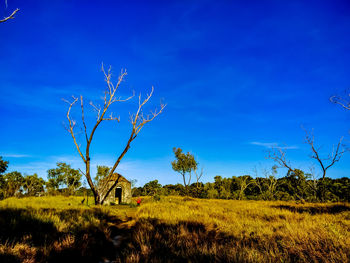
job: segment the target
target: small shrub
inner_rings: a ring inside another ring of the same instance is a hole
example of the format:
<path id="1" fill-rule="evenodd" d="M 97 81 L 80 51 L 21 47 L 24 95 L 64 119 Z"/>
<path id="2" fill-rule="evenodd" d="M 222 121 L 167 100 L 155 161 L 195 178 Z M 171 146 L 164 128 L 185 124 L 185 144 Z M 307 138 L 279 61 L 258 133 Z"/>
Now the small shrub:
<path id="1" fill-rule="evenodd" d="M 156 194 L 153 196 L 153 200 L 156 201 L 160 201 L 161 199 L 160 195 Z"/>

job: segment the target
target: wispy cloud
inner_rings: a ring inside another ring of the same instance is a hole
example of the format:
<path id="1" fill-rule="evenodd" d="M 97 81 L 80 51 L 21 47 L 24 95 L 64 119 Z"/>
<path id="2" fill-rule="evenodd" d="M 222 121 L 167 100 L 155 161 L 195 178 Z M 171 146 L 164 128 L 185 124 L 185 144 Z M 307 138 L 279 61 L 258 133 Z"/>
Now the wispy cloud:
<path id="1" fill-rule="evenodd" d="M 11 171 L 18 171 L 24 174 L 32 174 L 36 173 L 40 176 L 46 179 L 47 171 L 48 170 L 56 167 L 56 163 L 59 162 L 65 162 L 72 165 L 73 168 L 78 169 L 76 168 L 80 168 L 84 165 L 78 162 L 80 161 L 77 157 L 71 156 L 48 156 L 44 158 L 38 158 L 40 159 L 35 158 L 25 162 L 21 161 L 13 160 L 10 164 L 8 170 Z"/>
<path id="2" fill-rule="evenodd" d="M 31 157 L 31 155 L 23 154 L 19 154 L 5 153 L 1 153 L 0 156 L 10 158 L 26 158 Z"/>
<path id="3" fill-rule="evenodd" d="M 249 143 L 252 145 L 255 145 L 270 149 L 272 148 L 287 149 L 297 149 L 300 147 L 296 146 L 288 146 L 284 145 L 284 146 L 279 145 L 279 143 L 275 142 L 260 142 L 254 141 Z"/>

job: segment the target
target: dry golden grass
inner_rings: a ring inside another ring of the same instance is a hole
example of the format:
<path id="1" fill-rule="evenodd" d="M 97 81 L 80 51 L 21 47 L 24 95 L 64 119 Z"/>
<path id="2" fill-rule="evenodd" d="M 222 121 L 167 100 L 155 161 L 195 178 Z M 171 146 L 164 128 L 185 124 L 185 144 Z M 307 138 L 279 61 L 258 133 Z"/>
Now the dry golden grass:
<path id="1" fill-rule="evenodd" d="M 126 249 L 125 258 L 126 262 L 130 256 L 141 261 L 183 261 L 202 262 L 206 261 L 237 262 L 350 262 L 350 206 L 346 204 L 300 204 L 281 202 L 220 200 L 204 200 L 176 197 L 167 197 L 158 202 L 145 202 L 135 216 L 135 225 L 130 245 Z"/>
<path id="2" fill-rule="evenodd" d="M 38 198 L 8 199 L 0 202 L 0 262 L 97 262 L 104 258 L 118 262 L 350 262 L 350 205 L 341 203 L 325 204 L 298 204 L 290 202 L 244 201 L 224 200 L 208 200 L 178 197 L 164 197 L 159 201 L 152 201 L 152 198 L 144 198 L 140 207 L 134 208 L 127 206 L 87 206 L 81 204 L 82 197 L 42 197 Z M 112 240 L 117 234 L 122 236 L 121 244 L 117 249 L 113 244 Z"/>
<path id="3" fill-rule="evenodd" d="M 0 262 L 78 262 L 82 261 L 87 262 L 97 262 L 101 259 L 107 257 L 115 257 L 114 247 L 111 241 L 111 235 L 114 227 L 121 224 L 126 221 L 134 214 L 136 210 L 127 206 L 118 206 L 118 208 L 105 206 L 81 205 L 82 197 L 78 197 L 48 196 L 49 197 L 34 197 L 18 199 L 14 198 L 10 198 L 0 202 Z"/>

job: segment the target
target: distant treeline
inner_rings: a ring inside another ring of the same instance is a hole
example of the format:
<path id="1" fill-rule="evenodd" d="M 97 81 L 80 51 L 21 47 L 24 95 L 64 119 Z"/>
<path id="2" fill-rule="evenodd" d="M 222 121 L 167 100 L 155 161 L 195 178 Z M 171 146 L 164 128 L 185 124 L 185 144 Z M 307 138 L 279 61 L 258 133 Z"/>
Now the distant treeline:
<path id="1" fill-rule="evenodd" d="M 325 180 L 319 179 L 310 179 L 310 175 L 306 174 L 302 171 L 297 169 L 286 177 L 278 178 L 272 175 L 265 177 L 261 177 L 253 178 L 249 175 L 227 178 L 223 178 L 220 176 L 216 176 L 213 182 L 204 183 L 200 182 L 191 184 L 185 187 L 181 184 L 174 185 L 170 184 L 163 186 L 156 180 L 147 183 L 142 187 L 133 188 L 133 196 L 153 196 L 157 198 L 162 195 L 187 195 L 192 197 L 201 198 L 231 199 L 244 200 L 284 200 L 282 201 L 295 200 L 314 202 L 321 201 L 322 189 L 325 188 L 325 201 L 346 201 L 350 202 L 350 178 L 345 177 L 336 179 L 326 177 Z"/>
<path id="2" fill-rule="evenodd" d="M 68 195 L 82 195 L 89 194 L 88 189 L 81 187 L 81 174 L 78 170 L 71 168 L 71 166 L 65 163 L 57 163 L 57 167 L 53 169 L 48 169 L 47 174 L 48 180 L 46 181 L 36 174 L 30 175 L 23 175 L 17 171 L 9 172 L 5 173 L 7 169 L 9 162 L 3 160 L 0 156 L 0 200 L 5 198 L 14 197 L 30 196 L 53 195 L 59 194 Z"/>
<path id="3" fill-rule="evenodd" d="M 134 196 L 152 196 L 157 199 L 162 195 L 174 195 L 189 196 L 199 198 L 250 200 L 299 200 L 311 202 L 326 201 L 346 201 L 350 202 L 350 178 L 346 177 L 335 179 L 325 177 L 325 179 L 316 179 L 300 170 L 296 169 L 287 173 L 287 176 L 280 178 L 275 177 L 277 173 L 276 167 L 272 167 L 271 171 L 266 171 L 263 177 L 253 177 L 249 175 L 227 178 L 223 178 L 219 176 L 214 177 L 214 182 L 203 183 L 199 181 L 185 186 L 181 184 L 174 185 L 170 184 L 162 186 L 157 180 L 151 181 L 147 183 L 142 187 L 134 187 L 132 190 Z M 8 162 L 3 160 L 0 156 L 0 200 L 6 198 L 11 197 L 52 195 L 68 195 L 93 196 L 91 189 L 82 186 L 81 181 L 82 176 L 79 170 L 74 169 L 69 165 L 65 163 L 57 163 L 57 167 L 48 170 L 47 181 L 40 177 L 36 174 L 23 176 L 20 172 L 15 171 L 6 173 Z M 93 182 L 97 184 L 105 174 L 106 167 L 100 166 L 97 174 Z"/>

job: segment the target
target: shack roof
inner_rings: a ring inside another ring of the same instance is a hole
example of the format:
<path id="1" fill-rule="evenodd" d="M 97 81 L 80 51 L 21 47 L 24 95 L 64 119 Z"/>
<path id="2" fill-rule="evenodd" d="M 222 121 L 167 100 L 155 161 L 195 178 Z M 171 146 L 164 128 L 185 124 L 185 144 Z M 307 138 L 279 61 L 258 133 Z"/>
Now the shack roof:
<path id="1" fill-rule="evenodd" d="M 125 182 L 130 183 L 130 181 L 128 181 L 125 177 L 118 173 L 113 173 L 113 175 L 111 176 L 109 181 L 114 181 L 118 180 L 118 182 Z"/>

